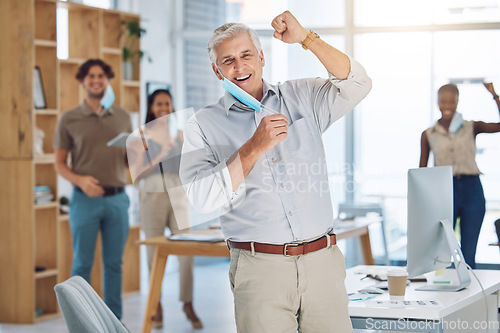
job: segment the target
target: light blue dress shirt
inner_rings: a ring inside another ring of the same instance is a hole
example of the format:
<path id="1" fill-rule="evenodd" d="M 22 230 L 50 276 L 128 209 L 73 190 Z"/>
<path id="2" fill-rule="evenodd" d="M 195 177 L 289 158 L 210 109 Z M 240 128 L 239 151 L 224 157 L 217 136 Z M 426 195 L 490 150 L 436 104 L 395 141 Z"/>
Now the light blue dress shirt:
<path id="1" fill-rule="evenodd" d="M 263 81 L 263 97 L 261 101 L 265 109 L 271 109 L 286 116 L 289 121 L 288 138 L 260 157 L 242 184 L 233 193 L 231 179 L 226 162 L 234 153 L 252 137 L 263 117 L 269 115 L 266 111 L 259 113 L 242 104 L 227 92 L 216 104 L 208 106 L 195 113 L 187 123 L 184 133 L 185 138 L 181 159 L 180 176 L 189 199 L 193 206 L 201 212 L 210 212 L 220 209 L 220 221 L 225 238 L 234 241 L 250 241 L 279 244 L 311 239 L 332 230 L 334 221 L 322 135 L 330 125 L 350 111 L 367 95 L 371 88 L 371 80 L 359 63 L 351 59 L 351 70 L 346 80 L 339 80 L 329 73 L 329 79 L 313 78 L 287 81 L 273 86 Z"/>

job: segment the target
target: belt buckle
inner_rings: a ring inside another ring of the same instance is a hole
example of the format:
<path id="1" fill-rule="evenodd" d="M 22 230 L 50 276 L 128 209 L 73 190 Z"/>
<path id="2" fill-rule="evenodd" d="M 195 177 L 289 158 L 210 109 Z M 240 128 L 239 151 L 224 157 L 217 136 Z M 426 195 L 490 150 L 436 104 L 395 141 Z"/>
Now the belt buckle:
<path id="1" fill-rule="evenodd" d="M 285 257 L 290 257 L 294 255 L 289 255 L 287 254 L 287 250 L 288 246 L 297 247 L 301 245 L 303 245 L 304 242 L 297 242 L 295 243 L 288 243 L 284 244 L 284 253 L 283 253 Z"/>

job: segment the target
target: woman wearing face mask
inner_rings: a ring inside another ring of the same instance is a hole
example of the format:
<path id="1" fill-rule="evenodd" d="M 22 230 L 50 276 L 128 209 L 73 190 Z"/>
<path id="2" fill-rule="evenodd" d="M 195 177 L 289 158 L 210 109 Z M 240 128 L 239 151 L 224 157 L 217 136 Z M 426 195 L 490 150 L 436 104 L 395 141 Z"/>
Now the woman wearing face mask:
<path id="1" fill-rule="evenodd" d="M 162 118 L 174 112 L 171 93 L 167 90 L 160 89 L 153 92 L 148 99 L 148 109 L 146 117 L 144 134 L 148 137 L 148 148 L 151 160 L 155 162 L 155 155 L 159 152 L 166 156 L 166 162 L 162 163 L 162 173 L 158 167 L 143 177 L 140 183 L 140 218 L 141 226 L 146 238 L 164 235 L 165 228 L 169 228 L 173 235 L 178 233 L 179 229 L 189 225 L 189 218 L 187 200 L 184 191 L 178 191 L 171 198 L 165 188 L 175 186 L 182 189 L 178 173 L 180 153 L 183 139 L 181 130 L 174 139 L 170 139 L 168 122 L 176 120 L 172 117 Z M 194 328 L 202 328 L 202 323 L 195 313 L 192 302 L 193 294 L 193 257 L 179 256 L 180 288 L 180 300 L 183 304 L 183 311 Z M 154 319 L 154 327 L 159 328 L 163 326 L 162 306 L 159 302 Z M 154 253 L 154 247 L 147 248 L 148 265 L 150 269 Z"/>
<path id="2" fill-rule="evenodd" d="M 459 98 L 459 90 L 455 84 L 445 84 L 438 91 L 438 104 L 442 115 L 436 124 L 423 132 L 421 138 L 421 144 L 420 167 L 427 167 L 430 151 L 434 153 L 434 162 L 435 166 L 451 165 L 453 169 L 454 213 L 454 227 L 458 218 L 460 218 L 461 246 L 465 260 L 471 267 L 475 269 L 475 260 L 476 248 L 481 227 L 485 213 L 485 199 L 479 175 L 481 174 L 475 160 L 476 151 L 475 138 L 479 133 L 493 133 L 500 132 L 500 123 L 487 123 L 480 121 L 464 121 L 461 114 L 456 111 Z M 485 87 L 491 93 L 500 113 L 500 102 L 492 83 L 484 83 Z"/>

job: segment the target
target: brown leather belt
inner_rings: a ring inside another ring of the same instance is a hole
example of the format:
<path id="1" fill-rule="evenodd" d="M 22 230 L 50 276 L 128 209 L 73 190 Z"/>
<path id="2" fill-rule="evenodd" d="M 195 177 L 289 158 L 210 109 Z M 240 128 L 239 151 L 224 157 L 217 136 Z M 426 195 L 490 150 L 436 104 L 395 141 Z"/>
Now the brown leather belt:
<path id="1" fill-rule="evenodd" d="M 288 243 L 283 245 L 277 245 L 262 243 L 253 242 L 254 251 L 263 253 L 272 254 L 280 254 L 286 256 L 294 256 L 307 254 L 328 247 L 328 242 L 327 237 L 331 238 L 330 239 L 330 245 L 336 245 L 336 234 L 330 234 L 322 237 L 313 241 L 307 242 Z M 252 250 L 252 242 L 235 242 L 228 240 L 228 247 L 233 248 L 242 249 L 250 251 Z"/>

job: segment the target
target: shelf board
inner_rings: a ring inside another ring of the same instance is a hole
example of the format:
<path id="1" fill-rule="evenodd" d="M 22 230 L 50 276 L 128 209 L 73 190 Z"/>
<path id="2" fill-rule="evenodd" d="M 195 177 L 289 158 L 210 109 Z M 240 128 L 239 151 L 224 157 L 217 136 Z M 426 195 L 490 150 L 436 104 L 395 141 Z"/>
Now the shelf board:
<path id="1" fill-rule="evenodd" d="M 101 49 L 103 53 L 108 54 L 120 55 L 122 54 L 122 50 L 119 48 L 104 47 Z"/>
<path id="2" fill-rule="evenodd" d="M 83 64 L 86 60 L 85 59 L 77 58 L 69 58 L 67 59 L 58 59 L 60 64 L 64 64 L 79 65 Z"/>
<path id="3" fill-rule="evenodd" d="M 59 220 L 60 222 L 64 222 L 69 221 L 69 214 L 63 213 L 62 212 L 59 216 Z"/>
<path id="4" fill-rule="evenodd" d="M 51 47 L 57 48 L 57 41 L 49 40 L 35 39 L 34 44 L 34 46 Z"/>
<path id="5" fill-rule="evenodd" d="M 35 272 L 35 279 L 39 279 L 56 276 L 58 275 L 58 270 L 56 269 L 46 269 L 46 270 L 39 272 Z"/>
<path id="6" fill-rule="evenodd" d="M 135 20 L 140 19 L 140 15 L 138 14 L 134 14 L 129 12 L 117 11 L 123 16 L 121 17 L 125 20 Z"/>
<path id="7" fill-rule="evenodd" d="M 49 115 L 53 116 L 53 115 L 57 116 L 59 113 L 60 112 L 56 109 L 34 109 L 33 112 L 36 115 Z"/>
<path id="8" fill-rule="evenodd" d="M 35 164 L 48 164 L 55 163 L 55 154 L 51 153 L 53 154 L 46 154 L 38 155 L 34 155 L 34 160 L 33 160 Z"/>
<path id="9" fill-rule="evenodd" d="M 36 316 L 35 318 L 35 322 L 40 322 L 52 320 L 60 317 L 62 315 L 58 312 L 52 312 L 50 313 L 43 314 L 39 316 Z"/>
<path id="10" fill-rule="evenodd" d="M 50 208 L 56 208 L 58 207 L 58 203 L 55 201 L 51 201 L 53 202 L 38 204 L 34 203 L 34 206 L 33 206 L 35 210 L 45 209 Z"/>
<path id="11" fill-rule="evenodd" d="M 100 8 L 88 6 L 81 4 L 73 2 L 67 1 L 57 1 L 57 7 L 60 8 L 64 8 L 69 10 L 72 9 L 79 9 L 86 10 L 90 9 L 97 10 L 97 11 L 101 10 Z"/>
<path id="12" fill-rule="evenodd" d="M 140 81 L 134 80 L 122 80 L 122 83 L 124 87 L 135 87 L 140 88 Z"/>
<path id="13" fill-rule="evenodd" d="M 127 18 L 132 19 L 140 19 L 140 15 L 124 11 L 113 9 L 103 9 L 98 7 L 90 6 L 69 1 L 64 1 L 58 0 L 54 1 L 50 0 L 45 0 L 43 1 L 52 2 L 56 2 L 59 9 L 60 8 L 65 8 L 69 10 L 87 10 L 104 11 L 107 13 L 111 13 L 118 14 Z"/>

